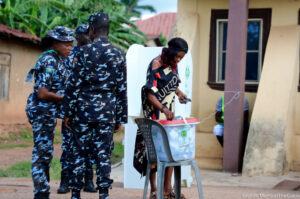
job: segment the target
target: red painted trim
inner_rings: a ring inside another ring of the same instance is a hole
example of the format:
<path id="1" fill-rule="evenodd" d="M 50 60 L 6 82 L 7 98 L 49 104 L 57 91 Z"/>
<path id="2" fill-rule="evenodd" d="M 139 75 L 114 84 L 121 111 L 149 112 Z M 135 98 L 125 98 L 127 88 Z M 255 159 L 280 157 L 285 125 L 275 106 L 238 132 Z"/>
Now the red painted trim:
<path id="1" fill-rule="evenodd" d="M 163 125 L 172 125 L 185 124 L 185 121 L 183 120 L 170 120 L 162 119 L 157 121 L 159 122 L 159 123 Z M 191 124 L 192 123 L 199 123 L 199 121 L 195 118 L 188 118 L 186 119 L 187 123 Z"/>

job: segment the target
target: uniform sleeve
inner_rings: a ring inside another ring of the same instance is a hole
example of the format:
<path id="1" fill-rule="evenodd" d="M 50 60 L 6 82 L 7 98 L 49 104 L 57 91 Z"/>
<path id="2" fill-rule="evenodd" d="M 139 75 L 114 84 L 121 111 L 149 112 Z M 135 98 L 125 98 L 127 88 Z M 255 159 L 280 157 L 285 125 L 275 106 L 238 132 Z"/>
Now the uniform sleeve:
<path id="1" fill-rule="evenodd" d="M 56 64 L 57 60 L 54 57 L 49 55 L 46 55 L 40 59 L 37 64 L 37 72 L 35 78 L 35 83 L 38 89 L 39 88 L 45 88 L 50 89 L 52 85 L 52 79 L 54 73 L 55 73 L 57 62 Z"/>
<path id="2" fill-rule="evenodd" d="M 116 95 L 116 122 L 120 123 L 122 124 L 127 123 L 128 117 L 128 112 L 127 85 L 127 74 L 126 59 L 123 55 L 122 57 L 122 61 L 120 65 L 120 67 L 118 71 L 118 76 L 116 80 L 117 84 Z"/>
<path id="3" fill-rule="evenodd" d="M 74 113 L 75 106 L 77 102 L 79 93 L 82 83 L 84 72 L 83 62 L 84 56 L 83 52 L 76 54 L 76 63 L 74 63 L 74 68 L 69 79 L 67 83 L 67 86 L 65 91 L 65 95 L 63 99 L 62 108 L 63 113 L 65 117 L 71 117 L 75 114 Z"/>
<path id="4" fill-rule="evenodd" d="M 245 97 L 244 100 L 244 111 L 245 111 L 249 110 L 249 106 L 248 101 Z"/>
<path id="5" fill-rule="evenodd" d="M 218 100 L 216 107 L 216 111 L 219 112 L 223 111 L 222 110 L 222 98 L 221 96 Z"/>

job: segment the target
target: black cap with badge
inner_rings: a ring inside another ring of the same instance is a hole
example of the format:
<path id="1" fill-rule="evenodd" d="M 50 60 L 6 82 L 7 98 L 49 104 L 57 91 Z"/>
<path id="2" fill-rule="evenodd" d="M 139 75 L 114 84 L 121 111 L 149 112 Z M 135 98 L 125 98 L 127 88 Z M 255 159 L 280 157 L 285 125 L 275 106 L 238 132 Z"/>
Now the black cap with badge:
<path id="1" fill-rule="evenodd" d="M 87 24 L 83 24 L 79 26 L 75 29 L 75 35 L 77 36 L 82 33 L 87 33 L 88 31 L 89 26 Z"/>
<path id="2" fill-rule="evenodd" d="M 101 12 L 97 12 L 99 13 L 95 13 L 90 16 L 88 20 L 90 28 L 91 26 L 94 27 L 109 27 L 109 17 L 107 13 Z"/>
<path id="3" fill-rule="evenodd" d="M 62 26 L 56 26 L 53 30 L 49 30 L 47 31 L 47 35 L 56 40 L 66 42 L 71 42 L 75 40 L 75 38 L 73 36 L 74 32 L 73 29 Z"/>

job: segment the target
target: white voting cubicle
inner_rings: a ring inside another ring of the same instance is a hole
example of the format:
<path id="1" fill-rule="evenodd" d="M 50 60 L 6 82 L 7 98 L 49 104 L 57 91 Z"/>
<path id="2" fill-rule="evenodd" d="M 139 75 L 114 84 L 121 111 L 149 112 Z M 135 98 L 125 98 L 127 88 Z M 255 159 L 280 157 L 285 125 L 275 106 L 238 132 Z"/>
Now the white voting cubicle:
<path id="1" fill-rule="evenodd" d="M 151 60 L 161 54 L 162 47 L 145 47 L 141 45 L 133 44 L 126 53 L 127 65 L 128 107 L 128 122 L 125 126 L 125 138 L 123 142 L 124 146 L 124 157 L 123 161 L 124 165 L 124 188 L 138 188 L 143 189 L 145 177 L 143 177 L 133 168 L 133 161 L 135 141 L 137 129 L 134 119 L 141 116 L 141 89 L 146 81 L 146 72 Z M 191 54 L 188 52 L 178 65 L 178 70 L 181 81 L 179 88 L 190 98 L 192 97 L 192 77 L 193 67 Z M 183 104 L 179 103 L 178 98 L 175 101 L 175 116 L 189 117 L 191 113 L 191 103 Z M 187 187 L 191 186 L 192 179 L 190 166 L 184 166 L 182 169 L 182 180 L 186 180 Z"/>

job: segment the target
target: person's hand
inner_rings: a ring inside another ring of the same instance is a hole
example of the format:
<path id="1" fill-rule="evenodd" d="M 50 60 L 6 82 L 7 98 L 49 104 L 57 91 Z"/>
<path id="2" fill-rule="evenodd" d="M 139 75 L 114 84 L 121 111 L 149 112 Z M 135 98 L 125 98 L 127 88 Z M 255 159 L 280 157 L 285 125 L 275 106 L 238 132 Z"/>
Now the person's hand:
<path id="1" fill-rule="evenodd" d="M 72 120 L 72 118 L 70 117 L 66 117 L 65 120 L 64 125 L 65 123 L 65 126 L 68 130 L 72 131 L 72 129 L 69 125 L 69 124 Z"/>
<path id="2" fill-rule="evenodd" d="M 115 133 L 119 132 L 120 130 L 121 124 L 120 123 L 116 123 L 115 125 L 114 132 Z"/>
<path id="3" fill-rule="evenodd" d="M 173 120 L 175 116 L 174 112 L 171 112 L 168 108 L 164 107 L 162 111 L 165 115 L 168 121 L 169 120 Z"/>
<path id="4" fill-rule="evenodd" d="M 180 94 L 178 96 L 179 102 L 182 104 L 186 104 L 187 102 L 187 97 L 184 93 L 180 92 Z"/>

